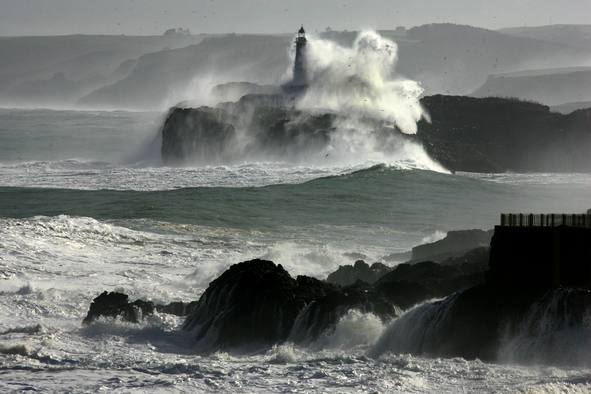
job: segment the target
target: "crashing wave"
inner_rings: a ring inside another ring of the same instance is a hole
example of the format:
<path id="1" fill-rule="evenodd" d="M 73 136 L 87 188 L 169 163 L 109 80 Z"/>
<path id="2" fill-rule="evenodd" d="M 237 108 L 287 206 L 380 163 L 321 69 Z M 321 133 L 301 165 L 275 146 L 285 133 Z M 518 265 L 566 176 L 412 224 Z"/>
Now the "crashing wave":
<path id="1" fill-rule="evenodd" d="M 238 90 L 245 94 L 236 101 L 219 103 L 214 107 L 187 108 L 183 103 L 171 109 L 162 129 L 162 157 L 165 164 L 194 164 L 203 165 L 230 164 L 248 161 L 277 161 L 295 164 L 304 163 L 324 166 L 387 163 L 445 172 L 444 168 L 429 157 L 419 141 L 407 135 L 416 133 L 418 121 L 426 116 L 419 99 L 423 91 L 417 82 L 404 79 L 394 72 L 397 59 L 397 44 L 374 32 L 368 31 L 360 33 L 351 48 L 340 46 L 330 41 L 314 37 L 310 38 L 306 47 L 305 65 L 308 82 L 304 89 L 292 90 L 284 86 L 284 91 L 271 89 L 243 83 Z M 214 93 L 228 88 L 214 88 Z"/>
<path id="2" fill-rule="evenodd" d="M 559 288 L 543 294 L 526 294 L 481 286 L 457 293 L 442 300 L 429 302 L 413 308 L 392 322 L 370 352 L 374 357 L 386 353 L 408 353 L 433 356 L 476 358 L 495 361 L 561 365 L 591 366 L 591 358 L 586 350 L 591 343 L 591 291 L 579 289 L 569 289 Z"/>

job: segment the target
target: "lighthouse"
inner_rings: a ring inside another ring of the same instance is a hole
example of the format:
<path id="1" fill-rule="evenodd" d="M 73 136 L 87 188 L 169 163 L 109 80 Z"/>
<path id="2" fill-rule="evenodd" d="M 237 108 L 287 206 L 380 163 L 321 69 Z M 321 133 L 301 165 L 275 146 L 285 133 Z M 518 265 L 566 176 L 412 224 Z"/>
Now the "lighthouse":
<path id="1" fill-rule="evenodd" d="M 306 70 L 306 49 L 307 39 L 306 39 L 304 27 L 302 26 L 298 32 L 297 37 L 295 41 L 296 49 L 295 60 L 293 70 L 293 79 L 291 85 L 295 88 L 304 88 L 308 82 L 308 78 Z"/>

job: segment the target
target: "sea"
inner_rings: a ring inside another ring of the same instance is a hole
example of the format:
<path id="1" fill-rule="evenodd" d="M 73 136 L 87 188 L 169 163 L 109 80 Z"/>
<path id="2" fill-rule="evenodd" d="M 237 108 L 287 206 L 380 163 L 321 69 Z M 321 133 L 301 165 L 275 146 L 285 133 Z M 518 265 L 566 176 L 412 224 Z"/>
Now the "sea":
<path id="1" fill-rule="evenodd" d="M 387 348 L 388 340 L 382 340 L 392 322 L 383 322 L 374 315 L 351 311 L 317 341 L 303 347 L 288 343 L 246 354 L 227 352 L 197 354 L 192 337 L 180 329 L 184 318 L 157 313 L 138 324 L 106 319 L 85 326 L 81 323 L 93 298 L 105 290 L 126 292 L 133 299 L 140 298 L 162 303 L 197 300 L 212 280 L 234 263 L 260 257 L 282 264 L 293 276 L 303 274 L 323 279 L 340 265 L 351 264 L 358 259 L 394 266 L 402 261 L 400 255 L 416 245 L 441 239 L 450 229 L 493 229 L 502 212 L 584 212 L 591 207 L 591 176 L 587 174 L 498 174 L 452 173 L 409 160 L 375 161 L 352 156 L 350 162 L 308 164 L 271 161 L 238 161 L 224 165 L 168 167 L 161 164 L 158 134 L 166 113 L 155 112 L 96 111 L 0 108 L 0 392 L 224 392 L 499 393 L 591 393 L 591 362 L 554 363 L 520 363 L 505 352 L 498 362 L 401 354 Z M 590 346 L 591 333 L 580 346 Z"/>

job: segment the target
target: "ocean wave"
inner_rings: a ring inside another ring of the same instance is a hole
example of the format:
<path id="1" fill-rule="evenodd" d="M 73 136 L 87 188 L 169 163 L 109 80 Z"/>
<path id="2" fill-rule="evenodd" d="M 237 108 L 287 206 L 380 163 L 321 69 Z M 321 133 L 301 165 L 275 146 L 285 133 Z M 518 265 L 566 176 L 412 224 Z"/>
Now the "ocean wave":
<path id="1" fill-rule="evenodd" d="M 321 335 L 311 346 L 313 348 L 319 347 L 320 348 L 350 350 L 355 348 L 364 349 L 374 344 L 379 338 L 385 329 L 385 325 L 378 316 L 371 313 L 365 313 L 352 309 L 340 318 L 335 327 L 331 328 Z"/>
<path id="2" fill-rule="evenodd" d="M 121 164 L 93 160 L 75 159 L 47 161 L 0 162 L 0 184 L 4 186 L 21 187 L 56 188 L 83 190 L 118 190 L 159 191 L 201 187 L 258 187 L 279 184 L 297 184 L 320 178 L 353 174 L 362 171 L 388 168 L 396 170 L 427 169 L 412 163 L 402 162 L 383 163 L 367 162 L 350 165 L 328 165 L 324 166 L 304 165 L 276 162 L 248 162 L 240 164 L 193 167 L 163 167 L 157 162 L 144 162 Z"/>
<path id="3" fill-rule="evenodd" d="M 0 216 L 9 217 L 55 216 L 61 214 L 99 219 L 149 219 L 177 223 L 186 223 L 237 228 L 275 228 L 279 226 L 300 227 L 322 224 L 336 225 L 397 226 L 404 232 L 411 226 L 415 231 L 429 228 L 430 234 L 439 229 L 470 228 L 489 228 L 496 223 L 499 212 L 516 211 L 585 211 L 591 198 L 591 188 L 586 184 L 517 185 L 493 182 L 464 176 L 443 174 L 421 170 L 405 170 L 382 165 L 339 174 L 316 173 L 313 178 L 306 180 L 310 173 L 304 171 L 302 182 L 255 186 L 236 187 L 237 180 L 232 187 L 184 187 L 162 191 L 44 189 L 38 188 L 0 187 Z M 190 169 L 182 169 L 166 182 L 173 182 Z M 167 169 L 158 175 L 165 179 L 173 170 Z M 278 170 L 272 177 L 282 177 L 282 171 Z M 466 207 L 470 207 L 472 213 L 466 216 Z M 219 170 L 228 176 L 229 172 L 225 168 Z M 133 177 L 128 173 L 129 183 L 133 184 Z M 149 176 L 155 178 L 157 170 Z M 43 195 L 43 204 L 38 198 Z"/>

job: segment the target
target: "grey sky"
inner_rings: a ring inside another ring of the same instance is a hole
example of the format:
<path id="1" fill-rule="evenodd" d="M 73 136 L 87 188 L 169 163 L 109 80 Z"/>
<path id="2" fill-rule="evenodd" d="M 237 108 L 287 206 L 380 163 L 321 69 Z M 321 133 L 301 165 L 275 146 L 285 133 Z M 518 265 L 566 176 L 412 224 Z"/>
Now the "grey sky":
<path id="1" fill-rule="evenodd" d="M 297 1 L 291 0 L 0 0 L 0 35 L 43 35 L 77 33 L 138 34 L 160 34 L 166 29 L 172 27 L 186 27 L 195 33 L 246 32 L 291 32 L 302 23 L 312 30 L 322 30 L 329 25 L 334 29 L 350 29 L 369 28 L 386 29 L 401 25 L 410 26 L 435 22 L 450 22 L 492 28 L 568 23 L 583 24 L 591 23 L 591 0 L 301 0 Z"/>

